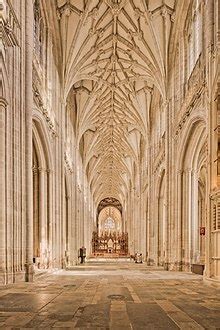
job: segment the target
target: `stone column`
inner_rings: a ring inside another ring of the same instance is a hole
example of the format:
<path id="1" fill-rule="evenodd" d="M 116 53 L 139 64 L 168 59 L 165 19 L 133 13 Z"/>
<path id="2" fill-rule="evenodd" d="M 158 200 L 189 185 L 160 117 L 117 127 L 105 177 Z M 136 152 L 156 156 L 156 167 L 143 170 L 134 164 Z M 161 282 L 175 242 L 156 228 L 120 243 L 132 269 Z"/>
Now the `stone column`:
<path id="1" fill-rule="evenodd" d="M 146 203 L 147 198 L 146 193 L 146 189 L 143 193 L 142 191 L 141 207 L 142 215 L 142 229 L 141 233 L 142 243 L 142 251 L 144 260 L 146 261 L 147 256 L 146 255 L 146 233 L 147 221 L 146 216 L 147 218 L 147 212 L 146 208 L 147 202 Z M 143 206 L 143 210 L 142 208 Z"/>
<path id="2" fill-rule="evenodd" d="M 70 264 L 69 252 L 70 238 L 70 226 L 71 212 L 70 207 L 71 199 L 70 195 L 66 195 L 68 196 L 65 196 L 66 201 L 65 218 L 65 245 L 63 246 L 65 261 L 65 265 L 67 268 Z"/>
<path id="3" fill-rule="evenodd" d="M 39 169 L 39 217 L 40 237 L 40 261 L 41 267 L 45 266 L 46 255 L 47 245 L 47 216 L 46 212 L 47 204 L 47 196 L 46 175 L 46 169 L 40 168 Z"/>
<path id="4" fill-rule="evenodd" d="M 26 281 L 33 281 L 33 203 L 32 162 L 32 110 L 33 106 L 32 83 L 32 69 L 33 47 L 33 1 L 25 1 L 25 134 L 26 174 Z"/>
<path id="5" fill-rule="evenodd" d="M 76 231 L 75 235 L 76 239 L 76 263 L 80 262 L 79 261 L 78 256 L 78 252 L 81 244 L 80 239 L 80 202 L 81 204 L 80 195 L 80 191 L 77 180 L 76 181 Z"/>
<path id="6" fill-rule="evenodd" d="M 165 100 L 163 106 L 164 110 L 163 110 L 166 116 L 165 126 L 166 128 L 165 151 L 165 188 L 164 195 L 165 193 L 164 199 L 166 207 L 166 210 L 164 215 L 165 219 L 164 218 L 165 228 L 166 232 L 165 237 L 166 242 L 165 243 L 164 269 L 169 270 L 170 266 L 171 256 L 171 225 L 172 221 L 171 216 L 171 206 L 172 200 L 171 189 L 172 167 L 172 137 L 171 124 L 170 126 L 171 120 L 171 108 L 169 104 L 168 100 Z M 166 19 L 167 15 L 166 12 L 164 18 L 166 23 Z"/>
<path id="7" fill-rule="evenodd" d="M 128 249 L 130 254 L 133 254 L 131 243 L 132 239 L 131 230 L 131 205 L 130 200 L 131 196 L 130 198 L 131 191 L 129 187 L 129 191 L 126 197 L 126 211 L 127 227 L 126 229 L 128 233 Z"/>
<path id="8" fill-rule="evenodd" d="M 130 206 L 131 204 L 130 212 L 130 221 L 131 235 L 130 233 L 131 245 L 132 253 L 133 255 L 136 251 L 135 240 L 135 215 L 134 211 L 135 203 L 135 192 L 133 186 L 134 185 L 132 185 L 130 197 Z"/>
<path id="9" fill-rule="evenodd" d="M 142 247 L 142 222 L 143 220 L 141 210 L 141 185 L 140 170 L 140 166 L 138 166 L 138 170 L 137 179 L 138 185 L 136 193 L 137 202 L 136 205 L 136 220 L 137 238 L 137 244 L 138 252 L 143 254 Z"/>
<path id="10" fill-rule="evenodd" d="M 183 182 L 182 178 L 183 174 L 181 170 L 178 170 L 177 177 L 177 206 L 176 204 L 177 210 L 176 214 L 177 216 L 177 230 L 176 228 L 177 236 L 177 254 L 176 252 L 177 260 L 177 270 L 181 271 L 182 269 L 182 252 L 183 247 L 182 244 L 183 238 L 182 213 L 182 209 L 184 206 L 182 202 L 183 201 L 182 196 L 183 195 L 182 192 Z"/>
<path id="11" fill-rule="evenodd" d="M 5 237 L 6 233 L 5 229 L 6 213 L 6 208 L 5 201 L 6 203 L 5 188 L 5 170 L 6 162 L 5 164 L 6 159 L 5 140 L 5 134 L 6 112 L 7 104 L 6 100 L 0 97 L 0 188 L 1 186 L 0 193 L 0 284 L 5 284 L 6 282 L 6 273 L 5 275 L 6 267 L 6 246 Z"/>
<path id="12" fill-rule="evenodd" d="M 57 249 L 56 245 L 57 239 L 56 217 L 57 205 L 56 207 L 57 202 L 56 201 L 57 195 L 56 191 L 57 187 L 57 183 L 56 182 L 57 176 L 55 175 L 56 165 L 55 163 L 54 167 L 53 182 L 51 189 L 53 195 L 52 196 L 53 206 L 52 204 L 53 209 L 52 230 L 52 234 L 51 232 L 52 237 L 52 241 L 51 246 L 52 249 L 51 252 L 52 268 L 56 268 L 58 266 L 57 263 Z M 54 150 L 56 150 L 55 145 L 54 146 Z M 56 154 L 56 151 L 55 152 Z"/>
<path id="13" fill-rule="evenodd" d="M 35 164 L 33 167 L 33 230 L 34 234 L 33 245 L 33 251 L 34 251 L 33 255 L 35 258 L 38 257 L 39 253 L 38 248 L 39 250 L 39 245 L 38 247 L 39 241 L 39 206 L 38 208 L 39 200 L 39 178 L 38 169 Z"/>
<path id="14" fill-rule="evenodd" d="M 70 257 L 70 264 L 72 265 L 76 264 L 76 250 L 77 246 L 76 241 L 77 238 L 76 233 L 76 214 L 77 216 L 76 207 L 77 207 L 76 202 L 76 172 L 74 172 L 72 176 L 71 187 L 72 192 L 71 195 L 71 215 L 69 220 L 70 222 L 70 237 L 69 241 Z"/>
<path id="15" fill-rule="evenodd" d="M 48 266 L 51 267 L 52 265 L 53 258 L 52 253 L 53 232 L 53 186 L 52 175 L 52 171 L 53 170 L 49 169 L 47 171 L 47 180 L 48 190 L 47 190 L 49 195 L 47 199 L 48 201 L 48 207 L 47 205 L 48 213 L 48 232 L 49 230 L 48 237 L 48 244 L 47 242 L 48 250 Z"/>
<path id="16" fill-rule="evenodd" d="M 81 201 L 82 199 L 81 206 L 81 235 L 82 245 L 85 246 L 85 229 L 84 225 L 85 221 L 85 185 L 84 174 L 82 170 L 82 186 Z"/>
<path id="17" fill-rule="evenodd" d="M 197 171 L 193 170 L 192 173 L 192 191 L 191 210 L 192 217 L 191 222 L 191 234 L 192 232 L 191 239 L 192 261 L 194 263 L 198 262 L 199 242 L 199 227 L 198 208 L 198 175 Z"/>
<path id="18" fill-rule="evenodd" d="M 191 207 L 191 200 L 192 196 L 191 192 L 191 188 L 192 170 L 189 168 L 185 170 L 184 174 L 185 180 L 184 179 L 185 187 L 185 193 L 182 198 L 185 198 L 185 205 L 182 207 L 185 207 L 185 217 L 183 217 L 184 238 L 185 256 L 185 271 L 189 271 L 190 270 L 191 252 Z"/>
<path id="19" fill-rule="evenodd" d="M 159 227 L 162 225 L 160 223 L 160 201 L 159 192 L 158 190 L 158 194 L 159 195 L 155 196 L 155 232 L 155 262 L 158 267 L 160 265 L 161 255 L 160 238 L 160 230 L 163 229 Z"/>
<path id="20" fill-rule="evenodd" d="M 146 259 L 148 266 L 150 263 L 149 257 L 150 245 L 150 219 L 149 198 L 150 200 L 149 193 L 149 188 L 147 188 L 146 199 L 147 204 L 146 215 Z"/>

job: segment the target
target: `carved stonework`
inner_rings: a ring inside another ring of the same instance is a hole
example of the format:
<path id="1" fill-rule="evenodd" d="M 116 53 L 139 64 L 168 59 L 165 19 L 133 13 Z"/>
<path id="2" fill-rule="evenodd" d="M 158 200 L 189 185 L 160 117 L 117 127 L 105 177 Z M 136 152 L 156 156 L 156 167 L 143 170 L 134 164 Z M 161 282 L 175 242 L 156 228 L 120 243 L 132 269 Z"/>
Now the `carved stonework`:
<path id="1" fill-rule="evenodd" d="M 98 213 L 100 213 L 100 211 L 104 208 L 108 206 L 113 206 L 117 208 L 121 213 L 122 211 L 122 206 L 120 202 L 116 199 L 111 197 L 110 197 L 103 199 L 99 204 L 98 209 Z"/>
<path id="2" fill-rule="evenodd" d="M 66 167 L 69 171 L 71 173 L 73 173 L 73 163 L 71 158 L 66 151 L 64 154 L 64 159 Z"/>
<path id="3" fill-rule="evenodd" d="M 19 45 L 20 29 L 20 25 L 16 15 L 12 6 L 10 2 L 6 0 L 0 0 L 0 39 L 3 43 L 5 47 L 10 47 L 17 46 Z"/>
<path id="4" fill-rule="evenodd" d="M 39 110 L 40 110 L 44 117 L 49 130 L 52 136 L 53 137 L 57 137 L 58 135 L 56 131 L 54 121 L 51 117 L 50 114 L 46 108 L 46 105 L 44 105 L 42 94 L 39 90 L 40 83 L 36 79 L 36 75 L 34 75 L 33 86 L 33 98 L 36 105 Z"/>
<path id="5" fill-rule="evenodd" d="M 73 83 L 76 91 L 76 98 L 79 105 L 82 99 L 86 100 L 81 110 L 83 114 L 82 119 L 79 123 L 80 139 L 84 137 L 85 131 L 91 127 L 96 127 L 96 133 L 92 138 L 92 152 L 94 156 L 98 154 L 96 171 L 90 170 L 91 177 L 96 181 L 97 173 L 101 173 L 97 178 L 101 191 L 96 195 L 105 196 L 114 194 L 118 195 L 121 189 L 125 191 L 125 182 L 122 173 L 126 173 L 127 179 L 133 180 L 126 164 L 128 156 L 136 163 L 136 146 L 132 145 L 135 138 L 138 146 L 141 138 L 146 138 L 145 113 L 147 106 L 143 99 L 139 100 L 139 94 L 146 89 L 151 89 L 150 97 L 153 97 L 153 81 L 162 85 L 157 87 L 162 91 L 165 77 L 161 69 L 164 60 L 160 55 L 167 46 L 165 39 L 161 40 L 158 30 L 153 26 L 156 21 L 167 24 L 167 37 L 171 28 L 168 23 L 175 10 L 167 5 L 156 5 L 152 11 L 141 1 L 138 5 L 128 0 L 117 1 L 107 0 L 95 3 L 89 1 L 84 7 L 73 1 L 67 1 L 57 2 L 57 9 L 61 31 L 76 31 L 71 34 L 69 46 L 66 55 L 68 59 L 66 71 L 71 73 L 67 80 L 67 88 L 72 88 Z M 153 42 L 149 44 L 148 37 L 150 33 Z M 73 29 L 73 17 L 76 29 Z M 107 168 L 101 168 L 104 162 Z M 88 86 L 88 82 L 92 82 L 92 86 Z M 84 154 L 88 154 L 87 148 Z M 88 90 L 88 94 L 83 88 Z"/>

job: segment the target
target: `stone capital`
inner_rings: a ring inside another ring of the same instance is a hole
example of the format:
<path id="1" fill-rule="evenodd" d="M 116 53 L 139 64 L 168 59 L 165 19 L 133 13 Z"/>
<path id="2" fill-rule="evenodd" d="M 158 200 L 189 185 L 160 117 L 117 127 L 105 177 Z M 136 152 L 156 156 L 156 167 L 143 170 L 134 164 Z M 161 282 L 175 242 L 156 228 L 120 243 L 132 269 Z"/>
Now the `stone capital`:
<path id="1" fill-rule="evenodd" d="M 38 168 L 34 165 L 32 168 L 33 174 L 36 175 L 38 174 Z"/>
<path id="2" fill-rule="evenodd" d="M 185 168 L 183 172 L 186 174 L 188 174 L 192 173 L 192 168 Z"/>
<path id="3" fill-rule="evenodd" d="M 38 167 L 39 174 L 40 173 L 45 173 L 47 171 L 46 168 L 40 167 Z"/>
<path id="4" fill-rule="evenodd" d="M 1 108 L 5 108 L 6 109 L 8 104 L 7 100 L 4 98 L 0 97 L 0 106 Z"/>

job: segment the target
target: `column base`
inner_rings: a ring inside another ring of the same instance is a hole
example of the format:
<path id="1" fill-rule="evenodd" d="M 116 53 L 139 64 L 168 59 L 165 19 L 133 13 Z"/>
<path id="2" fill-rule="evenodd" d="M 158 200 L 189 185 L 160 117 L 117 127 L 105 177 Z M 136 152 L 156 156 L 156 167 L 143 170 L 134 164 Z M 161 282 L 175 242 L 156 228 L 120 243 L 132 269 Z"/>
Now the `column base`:
<path id="1" fill-rule="evenodd" d="M 77 260 L 75 259 L 71 261 L 70 265 L 74 266 L 77 265 Z"/>
<path id="2" fill-rule="evenodd" d="M 0 273 L 0 285 L 4 285 L 7 284 L 7 275 L 6 271 L 1 270 Z"/>
<path id="3" fill-rule="evenodd" d="M 163 266 L 165 271 L 166 269 L 166 271 L 170 270 L 170 263 L 166 262 L 165 261 Z"/>
<path id="4" fill-rule="evenodd" d="M 33 263 L 31 264 L 25 264 L 25 281 L 28 282 L 33 282 L 34 278 L 34 267 Z"/>
<path id="5" fill-rule="evenodd" d="M 167 270 L 172 271 L 182 271 L 183 264 L 182 261 L 176 261 L 174 262 L 170 262 L 169 265 L 169 269 Z"/>
<path id="6" fill-rule="evenodd" d="M 25 271 L 19 271 L 13 274 L 14 278 L 14 283 L 20 282 L 24 282 L 25 280 Z"/>
<path id="7" fill-rule="evenodd" d="M 183 262 L 182 265 L 182 271 L 187 272 L 191 272 L 191 264 L 188 262 Z"/>
<path id="8" fill-rule="evenodd" d="M 0 285 L 4 285 L 16 283 L 23 282 L 25 281 L 25 275 L 26 275 L 24 271 L 10 272 L 9 272 L 3 271 L 5 272 L 0 272 Z"/>
<path id="9" fill-rule="evenodd" d="M 147 261 L 147 266 L 154 266 L 155 264 L 154 259 L 150 258 L 148 258 Z"/>

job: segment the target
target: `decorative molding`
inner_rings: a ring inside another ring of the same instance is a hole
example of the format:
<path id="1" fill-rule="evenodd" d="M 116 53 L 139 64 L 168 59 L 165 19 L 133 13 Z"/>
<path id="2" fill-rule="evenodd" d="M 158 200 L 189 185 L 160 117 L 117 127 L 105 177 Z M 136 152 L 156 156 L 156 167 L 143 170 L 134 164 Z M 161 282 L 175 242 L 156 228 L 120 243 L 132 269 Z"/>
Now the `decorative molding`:
<path id="1" fill-rule="evenodd" d="M 64 154 L 64 160 L 66 167 L 69 171 L 71 173 L 73 173 L 73 162 L 71 158 L 66 151 Z"/>
<path id="2" fill-rule="evenodd" d="M 2 40 L 4 46 L 7 47 L 11 47 L 18 46 L 19 44 L 20 25 L 13 8 L 10 1 L 2 0 L 0 0 L 0 40 Z"/>
<path id="3" fill-rule="evenodd" d="M 175 119 L 174 133 L 174 137 L 176 140 L 180 132 L 184 126 L 188 118 L 198 102 L 207 86 L 205 75 L 205 69 L 206 71 L 205 65 L 202 61 L 200 56 L 197 61 L 195 66 L 185 86 L 185 89 L 184 102 L 181 106 L 180 110 Z"/>
<path id="4" fill-rule="evenodd" d="M 57 137 L 58 135 L 55 129 L 55 125 L 53 120 L 52 120 L 48 111 L 44 105 L 43 99 L 41 93 L 40 93 L 37 85 L 36 84 L 36 80 L 35 80 L 34 79 L 32 84 L 33 86 L 33 98 L 36 105 L 39 110 L 40 110 L 44 117 L 47 125 L 52 136 L 53 137 Z M 35 78 L 36 79 L 36 76 Z"/>
<path id="5" fill-rule="evenodd" d="M 122 206 L 119 200 L 116 199 L 112 197 L 108 197 L 104 199 L 99 203 L 97 210 L 99 215 L 100 211 L 106 207 L 111 206 L 116 207 L 122 214 Z"/>
<path id="6" fill-rule="evenodd" d="M 6 109 L 8 104 L 7 100 L 4 98 L 0 97 L 0 107 L 4 107 Z"/>
<path id="7" fill-rule="evenodd" d="M 73 12 L 79 15 L 80 16 L 82 15 L 82 11 L 77 8 L 77 7 L 72 4 L 71 4 L 69 0 L 67 0 L 61 7 L 57 7 L 57 16 L 59 21 L 62 17 L 63 16 L 67 16 L 68 18 L 71 14 Z"/>

